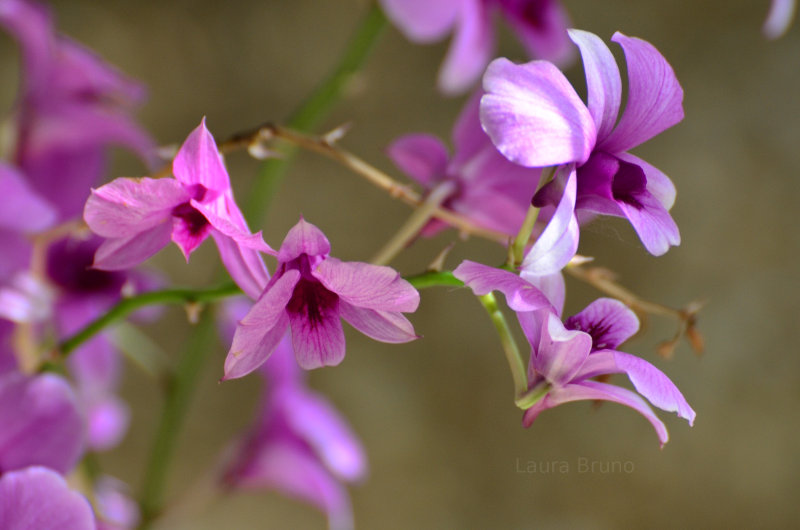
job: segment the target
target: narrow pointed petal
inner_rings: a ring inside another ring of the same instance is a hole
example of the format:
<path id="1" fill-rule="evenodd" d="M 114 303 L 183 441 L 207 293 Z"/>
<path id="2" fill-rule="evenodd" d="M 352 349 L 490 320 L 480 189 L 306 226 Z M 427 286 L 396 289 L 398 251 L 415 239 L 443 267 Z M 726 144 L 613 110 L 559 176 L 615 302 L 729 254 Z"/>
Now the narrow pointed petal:
<path id="1" fill-rule="evenodd" d="M 416 312 L 420 299 L 418 291 L 389 266 L 380 266 L 358 262 L 343 262 L 334 258 L 326 258 L 311 272 L 327 289 L 335 293 L 344 301 L 354 306 L 377 310 L 401 312 Z"/>
<path id="2" fill-rule="evenodd" d="M 246 226 L 240 226 L 237 218 L 232 215 L 233 210 L 239 212 L 238 207 L 230 196 L 225 194 L 210 203 L 202 203 L 193 199 L 190 204 L 205 217 L 210 225 L 224 235 L 231 238 L 240 246 L 258 251 L 274 254 L 275 252 L 264 242 L 261 231 L 254 234 L 250 233 Z"/>
<path id="3" fill-rule="evenodd" d="M 793 19 L 796 7 L 796 0 L 772 0 L 770 10 L 762 28 L 763 34 L 770 39 L 777 39 L 786 33 Z"/>
<path id="4" fill-rule="evenodd" d="M 456 95 L 467 91 L 478 80 L 486 65 L 491 58 L 494 38 L 489 11 L 481 0 L 462 0 L 456 23 L 455 33 L 439 73 L 437 85 L 442 92 L 448 95 Z"/>
<path id="5" fill-rule="evenodd" d="M 515 311 L 534 311 L 544 308 L 551 308 L 551 304 L 547 298 L 540 290 L 514 273 L 470 261 L 465 259 L 453 272 L 454 276 L 462 281 L 477 295 L 481 296 L 497 290 L 503 293 L 510 308 Z"/>
<path id="6" fill-rule="evenodd" d="M 658 169 L 642 159 L 628 153 L 620 153 L 615 156 L 624 161 L 639 166 L 644 173 L 647 181 L 646 188 L 662 205 L 666 210 L 670 210 L 674 204 L 676 197 L 676 189 L 673 183 L 669 177 Z"/>
<path id="7" fill-rule="evenodd" d="M 311 256 L 327 256 L 330 252 L 330 244 L 328 240 L 319 228 L 312 224 L 307 222 L 301 217 L 300 221 L 288 232 L 278 252 L 278 260 L 282 262 L 289 262 L 303 254 Z"/>
<path id="8" fill-rule="evenodd" d="M 7 471 L 33 465 L 43 465 L 65 474 L 72 469 L 83 451 L 85 426 L 78 408 L 77 399 L 69 385 L 63 378 L 50 374 L 28 377 L 13 372 L 0 378 L 0 435 L 0 470 Z"/>
<path id="9" fill-rule="evenodd" d="M 214 139 L 206 127 L 204 117 L 200 125 L 188 136 L 173 160 L 173 174 L 179 182 L 190 188 L 199 184 L 207 189 L 221 192 L 230 188 L 230 181 Z"/>
<path id="10" fill-rule="evenodd" d="M 550 302 L 557 315 L 562 316 L 565 300 L 565 285 L 564 276 L 561 271 L 546 275 L 532 275 L 524 271 L 520 271 L 520 276 L 540 290 L 547 298 Z"/>
<path id="11" fill-rule="evenodd" d="M 336 307 L 329 307 L 327 311 L 320 313 L 319 318 L 311 319 L 306 313 L 288 311 L 292 334 L 292 343 L 297 357 L 298 363 L 303 369 L 308 370 L 328 366 L 337 366 L 345 357 L 345 340 L 337 303 Z"/>
<path id="12" fill-rule="evenodd" d="M 609 135 L 617 120 L 621 103 L 622 84 L 619 69 L 615 59 L 607 45 L 595 34 L 583 30 L 569 29 L 569 35 L 573 42 L 579 47 L 583 61 L 587 84 L 588 100 L 588 108 L 597 127 L 598 144 Z"/>
<path id="13" fill-rule="evenodd" d="M 84 210 L 84 220 L 93 232 L 106 238 L 123 238 L 132 236 L 165 222 L 171 215 L 171 211 L 177 206 L 189 200 L 189 196 L 181 184 L 172 179 L 128 178 L 118 178 L 113 181 L 92 191 Z"/>
<path id="14" fill-rule="evenodd" d="M 0 480 L 0 528 L 8 530 L 56 529 L 71 530 L 94 530 L 96 526 L 92 509 L 87 499 L 77 492 L 70 489 L 63 477 L 48 468 L 37 466 L 3 474 Z"/>
<path id="15" fill-rule="evenodd" d="M 552 390 L 544 399 L 525 412 L 523 419 L 524 426 L 529 427 L 541 411 L 569 402 L 584 400 L 601 400 L 615 402 L 629 407 L 635 410 L 645 417 L 653 425 L 662 447 L 669 439 L 666 427 L 649 406 L 639 395 L 627 389 L 613 385 L 591 381 L 583 381 L 579 383 L 567 385 L 561 388 Z"/>
<path id="16" fill-rule="evenodd" d="M 579 237 L 579 228 L 575 212 L 577 188 L 577 180 L 574 166 L 565 169 L 568 173 L 565 183 L 563 174 L 556 178 L 564 183 L 561 198 L 556 209 L 544 230 L 530 249 L 523 260 L 521 267 L 528 274 L 538 276 L 550 275 L 562 270 L 577 252 Z"/>
<path id="17" fill-rule="evenodd" d="M 551 63 L 540 61 L 517 65 L 501 57 L 492 62 L 486 71 L 483 87 L 486 92 L 481 101 L 481 121 L 485 130 L 501 153 L 513 162 L 529 167 L 545 167 L 573 162 L 582 163 L 588 159 L 595 144 L 596 130 L 591 114 L 562 73 Z"/>
<path id="18" fill-rule="evenodd" d="M 269 282 L 269 273 L 258 251 L 240 246 L 232 239 L 216 231 L 212 231 L 211 234 L 218 248 L 222 262 L 231 277 L 247 296 L 254 300 L 258 299 Z"/>
<path id="19" fill-rule="evenodd" d="M 272 326 L 266 327 L 240 324 L 236 329 L 232 343 L 224 364 L 224 375 L 222 381 L 243 377 L 257 369 L 270 359 L 272 354 L 281 340 L 289 326 L 289 318 L 284 310 L 278 314 Z"/>
<path id="20" fill-rule="evenodd" d="M 137 266 L 155 254 L 170 242 L 172 231 L 171 223 L 164 222 L 140 233 L 126 238 L 107 239 L 101 244 L 96 253 L 93 267 L 103 270 L 123 270 Z"/>
<path id="21" fill-rule="evenodd" d="M 600 298 L 590 304 L 580 312 L 566 320 L 565 325 L 568 329 L 583 331 L 591 335 L 593 342 L 592 346 L 593 350 L 608 349 L 615 349 L 635 334 L 639 328 L 639 320 L 634 312 L 618 300 L 607 298 Z"/>
<path id="22" fill-rule="evenodd" d="M 455 22 L 459 11 L 464 3 L 471 0 L 441 0 L 433 2 L 429 0 L 380 0 L 380 4 L 389 20 L 411 41 L 421 43 L 434 42 L 444 37 L 451 29 Z"/>
<path id="23" fill-rule="evenodd" d="M 625 53 L 628 68 L 629 88 L 626 106 L 617 126 L 609 136 L 598 143 L 598 147 L 612 153 L 623 152 L 637 146 L 681 121 L 684 116 L 683 105 L 683 91 L 672 68 L 667 61 L 655 47 L 646 41 L 633 37 L 628 37 L 618 32 L 611 39 L 621 45 Z"/>
<path id="24" fill-rule="evenodd" d="M 285 405 L 288 412 L 287 419 L 294 433 L 309 444 L 328 468 L 340 479 L 350 482 L 362 479 L 366 473 L 367 463 L 362 445 L 340 413 L 326 400 L 310 392 L 287 392 Z"/>
<path id="25" fill-rule="evenodd" d="M 426 134 L 411 134 L 400 137 L 390 144 L 386 153 L 399 169 L 425 187 L 430 187 L 437 181 L 444 178 L 448 162 L 448 152 L 443 143 L 436 137 Z"/>
<path id="26" fill-rule="evenodd" d="M 541 331 L 539 343 L 532 345 L 536 351 L 534 367 L 537 373 L 543 376 L 556 387 L 566 384 L 580 369 L 591 351 L 591 337 L 585 333 L 566 329 L 557 315 L 551 312 L 547 316 Z"/>
<path id="27" fill-rule="evenodd" d="M 627 374 L 637 391 L 655 406 L 663 410 L 676 413 L 693 425 L 696 414 L 674 383 L 662 372 L 650 363 L 636 356 L 618 351 L 609 350 L 592 353 L 575 380 L 586 379 L 604 374 L 623 373 Z"/>
<path id="28" fill-rule="evenodd" d="M 0 162 L 0 197 L 9 198 L 13 200 L 5 200 L 0 211 L 0 228 L 21 232 L 36 232 L 44 230 L 56 220 L 56 213 L 50 204 L 33 191 L 21 175 L 13 168 Z"/>
<path id="29" fill-rule="evenodd" d="M 419 338 L 415 333 L 412 324 L 400 312 L 379 311 L 357 307 L 340 300 L 339 310 L 342 318 L 359 331 L 376 340 L 388 343 L 404 343 Z"/>
<path id="30" fill-rule="evenodd" d="M 636 197 L 638 204 L 634 205 L 624 202 L 618 203 L 623 213 L 636 231 L 648 252 L 655 256 L 660 256 L 667 252 L 670 246 L 676 246 L 680 244 L 680 235 L 677 225 L 670 215 L 658 200 L 646 191 Z"/>

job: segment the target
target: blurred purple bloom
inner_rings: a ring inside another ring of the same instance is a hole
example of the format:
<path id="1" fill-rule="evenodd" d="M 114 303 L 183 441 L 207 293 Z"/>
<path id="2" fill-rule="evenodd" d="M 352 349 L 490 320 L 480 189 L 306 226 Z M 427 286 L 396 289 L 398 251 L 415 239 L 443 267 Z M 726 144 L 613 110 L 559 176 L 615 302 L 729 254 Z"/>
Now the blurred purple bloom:
<path id="1" fill-rule="evenodd" d="M 62 220 L 79 214 L 87 196 L 89 187 L 97 182 L 105 169 L 106 148 L 114 143 L 133 150 L 146 160 L 152 159 L 152 140 L 129 116 L 131 107 L 143 99 L 144 89 L 128 79 L 89 50 L 66 38 L 56 35 L 49 11 L 43 6 L 30 0 L 0 0 L 0 24 L 20 42 L 24 74 L 16 114 L 17 135 L 15 149 L 15 162 L 35 189 L 55 208 Z"/>
<path id="2" fill-rule="evenodd" d="M 86 204 L 84 219 L 94 232 L 108 239 L 101 245 L 95 257 L 95 267 L 108 270 L 129 268 L 142 262 L 157 252 L 172 240 L 177 244 L 188 261 L 190 254 L 210 235 L 215 238 L 223 260 L 236 281 L 240 280 L 235 272 L 242 268 L 252 267 L 260 271 L 266 284 L 267 273 L 257 251 L 270 252 L 270 248 L 264 243 L 260 232 L 251 235 L 241 212 L 233 199 L 229 177 L 213 137 L 206 127 L 205 118 L 186 140 L 173 161 L 174 178 L 150 179 L 119 178 L 93 191 Z M 241 285 L 248 294 L 255 292 L 257 286 Z"/>
<path id="3" fill-rule="evenodd" d="M 388 17 L 410 40 L 420 43 L 427 43 L 439 40 L 451 32 L 455 35 L 439 74 L 438 85 L 441 91 L 448 94 L 462 93 L 470 88 L 483 72 L 493 53 L 495 39 L 491 18 L 493 11 L 498 10 L 511 26 L 531 57 L 563 62 L 572 55 L 566 33 L 568 22 L 565 11 L 557 0 L 381 0 L 381 4 Z"/>
<path id="4" fill-rule="evenodd" d="M 614 349 L 638 330 L 638 320 L 633 312 L 616 299 L 598 299 L 580 313 L 568 319 L 565 326 L 555 313 L 547 311 L 518 314 L 523 329 L 532 347 L 529 368 L 529 388 L 546 390 L 546 394 L 524 413 L 523 424 L 529 427 L 541 412 L 567 402 L 582 400 L 604 400 L 623 404 L 642 414 L 654 427 L 662 446 L 669 440 L 665 425 L 655 414 L 642 397 L 663 410 L 675 412 L 693 425 L 695 413 L 669 378 L 654 366 L 640 358 Z M 621 387 L 592 380 L 596 376 L 625 372 L 639 394 Z"/>
<path id="5" fill-rule="evenodd" d="M 278 265 L 275 274 L 248 314 L 239 323 L 225 363 L 225 379 L 241 377 L 256 369 L 268 358 L 289 327 L 298 362 L 305 370 L 339 364 L 345 356 L 345 342 L 340 317 L 366 335 L 381 342 L 400 343 L 416 339 L 412 324 L 400 313 L 416 311 L 420 294 L 393 269 L 359 262 L 343 262 L 329 256 L 330 243 L 320 229 L 301 219 L 286 236 L 277 255 Z"/>
<path id="6" fill-rule="evenodd" d="M 481 127 L 479 119 L 479 103 L 482 92 L 478 91 L 466 104 L 455 124 L 452 135 L 455 153 L 450 157 L 446 148 L 438 138 L 427 134 L 411 134 L 398 138 L 388 147 L 388 155 L 398 167 L 429 191 L 447 184 L 452 190 L 441 205 L 463 215 L 479 226 L 513 235 L 519 230 L 541 175 L 540 169 L 526 168 L 510 162 L 499 153 Z M 420 232 L 423 237 L 433 236 L 447 226 L 443 221 L 433 220 Z"/>
<path id="7" fill-rule="evenodd" d="M 30 377 L 14 371 L 0 376 L 0 450 L 0 474 L 33 465 L 42 465 L 63 473 L 71 471 L 84 450 L 84 421 L 78 407 L 77 399 L 69 385 L 63 378 L 52 374 L 46 374 Z M 0 506 L 4 498 L 0 494 Z"/>
<path id="8" fill-rule="evenodd" d="M 327 400 L 307 389 L 304 384 L 304 375 L 297 362 L 287 334 L 276 348 L 274 353 L 262 366 L 260 371 L 266 383 L 261 410 L 256 425 L 237 445 L 233 452 L 234 458 L 226 467 L 224 481 L 235 488 L 256 489 L 265 488 L 274 489 L 314 505 L 326 514 L 332 529 L 353 528 L 352 510 L 348 494 L 343 482 L 357 482 L 366 476 L 366 459 L 361 444 L 346 422 Z"/>
<path id="9" fill-rule="evenodd" d="M 763 33 L 767 38 L 776 39 L 785 34 L 793 20 L 796 8 L 796 0 L 772 0 L 770 10 L 762 28 Z"/>
<path id="10" fill-rule="evenodd" d="M 616 33 L 612 39 L 621 45 L 626 54 L 629 82 L 629 93 L 625 111 L 617 122 L 621 101 L 621 80 L 618 67 L 610 50 L 597 36 L 584 31 L 570 30 L 569 35 L 578 46 L 583 57 L 588 89 L 588 107 L 584 105 L 562 73 L 551 63 L 538 60 L 518 66 L 505 59 L 497 59 L 488 67 L 484 80 L 485 95 L 481 102 L 481 120 L 485 129 L 501 152 L 512 161 L 532 168 L 577 163 L 577 210 L 628 218 L 650 254 L 659 255 L 680 242 L 678 229 L 668 212 L 675 200 L 675 187 L 666 175 L 627 151 L 677 123 L 683 118 L 683 92 L 670 65 L 652 45 L 642 40 Z M 552 194 L 545 188 L 536 199 L 536 205 L 552 202 Z"/>
<path id="11" fill-rule="evenodd" d="M 98 515 L 97 526 L 98 530 L 132 530 L 139 524 L 140 516 L 138 504 L 130 497 L 128 485 L 110 476 L 102 476 L 95 482 L 94 495 L 94 503 Z"/>
<path id="12" fill-rule="evenodd" d="M 29 467 L 24 469 L 4 474 L 0 478 L 0 527 L 4 530 L 23 530 L 46 529 L 69 530 L 95 530 L 95 524 L 92 508 L 85 497 L 70 489 L 63 477 L 49 469 L 42 467 Z"/>

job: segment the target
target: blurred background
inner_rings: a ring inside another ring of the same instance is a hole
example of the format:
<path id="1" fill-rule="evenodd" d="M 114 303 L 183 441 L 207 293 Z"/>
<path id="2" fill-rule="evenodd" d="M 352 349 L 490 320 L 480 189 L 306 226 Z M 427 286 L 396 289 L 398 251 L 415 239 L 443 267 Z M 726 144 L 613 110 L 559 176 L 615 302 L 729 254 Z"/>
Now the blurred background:
<path id="1" fill-rule="evenodd" d="M 671 361 L 657 357 L 654 346 L 674 332 L 674 322 L 657 317 L 624 348 L 653 362 L 672 378 L 698 413 L 695 426 L 663 412 L 672 439 L 661 451 L 651 426 L 632 410 L 615 405 L 570 404 L 543 414 L 531 429 L 521 428 L 521 414 L 513 405 L 511 379 L 497 338 L 481 307 L 466 290 L 434 289 L 423 291 L 421 308 L 412 319 L 423 339 L 407 345 L 383 345 L 347 329 L 348 355 L 342 366 L 311 373 L 311 383 L 346 415 L 367 448 L 371 470 L 366 482 L 350 490 L 359 529 L 454 528 L 789 527 L 800 524 L 796 493 L 800 488 L 800 461 L 796 450 L 800 427 L 800 357 L 797 346 L 799 234 L 795 214 L 800 198 L 800 68 L 800 23 L 778 41 L 767 41 L 760 32 L 769 0 L 604 0 L 563 0 L 575 26 L 609 39 L 616 30 L 651 41 L 672 64 L 685 91 L 685 121 L 633 151 L 672 177 L 679 192 L 673 215 L 681 229 L 682 244 L 658 260 L 648 255 L 627 223 L 604 219 L 583 230 L 580 251 L 618 273 L 622 283 L 645 298 L 678 307 L 696 298 L 709 301 L 698 319 L 708 349 L 698 358 L 683 341 Z M 149 88 L 149 100 L 138 116 L 161 144 L 178 144 L 204 115 L 218 140 L 266 121 L 282 122 L 335 63 L 369 4 L 355 0 L 179 1 L 71 0 L 52 2 L 60 30 L 91 47 Z M 228 346 L 215 344 L 192 404 L 168 487 L 184 518 L 166 520 L 159 529 L 325 528 L 322 514 L 273 492 L 240 494 L 210 501 L 202 492 L 209 468 L 232 438 L 247 427 L 255 411 L 259 387 L 256 376 L 217 385 Z M 410 132 L 429 132 L 446 139 L 463 100 L 440 97 L 433 84 L 447 44 L 413 45 L 389 26 L 366 65 L 320 131 L 345 123 L 353 124 L 342 145 L 400 178 L 383 151 L 392 138 Z M 409 209 L 330 161 L 302 152 L 285 179 L 261 229 L 275 248 L 300 214 L 327 232 L 335 257 L 366 261 L 410 214 Z M 138 488 L 161 405 L 160 395 L 142 372 L 130 366 L 122 392 L 134 410 L 130 434 L 122 445 L 99 458 L 104 469 Z M 218 275 L 216 249 L 207 242 L 188 268 L 172 246 L 152 262 L 179 285 L 206 286 Z M 181 310 L 170 307 L 159 322 L 140 330 L 160 350 L 175 356 L 192 330 Z M 456 235 L 453 231 L 416 244 L 393 263 L 404 275 L 421 271 Z M 13 105 L 19 60 L 10 37 L 0 36 L 3 109 Z M 457 243 L 447 263 L 452 269 L 465 257 L 491 263 L 502 261 L 505 249 L 477 240 Z M 243 195 L 251 185 L 259 164 L 242 152 L 227 157 L 235 188 Z M 601 293 L 569 278 L 566 314 L 575 313 Z M 503 26 L 497 55 L 524 61 L 523 50 Z M 143 170 L 134 159 L 119 155 L 112 175 L 138 176 Z M 625 463 L 623 472 L 580 472 L 579 463 Z M 581 92 L 584 84 L 579 61 L 567 72 Z"/>

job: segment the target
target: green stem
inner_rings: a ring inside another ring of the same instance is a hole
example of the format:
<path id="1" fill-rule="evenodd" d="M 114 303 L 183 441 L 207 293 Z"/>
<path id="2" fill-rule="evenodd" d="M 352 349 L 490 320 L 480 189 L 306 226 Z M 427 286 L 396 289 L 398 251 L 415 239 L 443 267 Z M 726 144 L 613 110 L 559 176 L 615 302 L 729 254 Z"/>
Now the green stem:
<path id="1" fill-rule="evenodd" d="M 213 349 L 210 345 L 215 343 L 215 327 L 213 321 L 213 311 L 206 309 L 181 356 L 174 371 L 167 380 L 165 398 L 162 413 L 145 472 L 140 503 L 142 519 L 140 530 L 148 529 L 163 509 L 166 480 L 179 434 L 184 421 L 194 389 L 205 361 Z"/>
<path id="2" fill-rule="evenodd" d="M 57 348 L 57 355 L 63 360 L 82 344 L 110 325 L 124 318 L 135 311 L 144 307 L 153 305 L 174 304 L 205 303 L 240 294 L 241 290 L 232 282 L 217 287 L 203 290 L 183 289 L 170 289 L 148 292 L 121 300 L 105 314 L 91 322 L 79 331 L 59 344 Z"/>
<path id="3" fill-rule="evenodd" d="M 498 306 L 496 299 L 492 292 L 478 297 L 484 307 L 490 316 L 499 336 L 513 378 L 515 390 L 515 402 L 519 398 L 525 395 L 528 390 L 526 368 L 504 315 Z"/>
<path id="4" fill-rule="evenodd" d="M 451 271 L 429 271 L 427 272 L 403 278 L 413 286 L 418 289 L 440 286 L 450 286 L 463 287 L 463 282 L 455 277 Z"/>
<path id="5" fill-rule="evenodd" d="M 357 72 L 362 68 L 386 22 L 386 18 L 377 3 L 373 3 L 370 9 L 357 28 L 337 66 L 316 88 L 304 102 L 293 112 L 286 125 L 295 130 L 307 132 L 320 122 L 340 96 L 346 86 Z M 262 164 L 253 187 L 250 200 L 247 204 L 246 214 L 256 227 L 262 223 L 260 208 L 265 199 L 273 194 L 275 189 L 280 184 L 283 175 L 297 150 L 296 146 L 284 145 L 280 150 L 283 157 L 269 159 Z"/>
<path id="6" fill-rule="evenodd" d="M 509 260 L 508 265 L 515 269 L 520 266 L 524 259 L 525 249 L 529 241 L 539 213 L 539 209 L 531 204 L 521 227 L 514 241 L 511 249 L 509 253 Z M 557 167 L 553 166 L 544 168 L 541 173 L 541 178 L 539 187 L 537 191 L 551 180 Z"/>

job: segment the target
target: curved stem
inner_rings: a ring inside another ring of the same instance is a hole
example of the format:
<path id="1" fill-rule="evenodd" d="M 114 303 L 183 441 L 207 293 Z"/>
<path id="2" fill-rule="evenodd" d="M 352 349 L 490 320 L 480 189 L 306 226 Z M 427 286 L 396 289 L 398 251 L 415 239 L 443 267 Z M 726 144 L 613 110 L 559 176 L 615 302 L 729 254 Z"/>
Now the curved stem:
<path id="1" fill-rule="evenodd" d="M 505 317 L 498 307 L 496 299 L 492 292 L 478 297 L 484 307 L 489 314 L 492 321 L 498 333 L 513 378 L 515 390 L 515 402 L 528 392 L 528 386 L 526 368 L 515 340 L 512 335 Z"/>
<path id="2" fill-rule="evenodd" d="M 406 277 L 403 278 L 417 289 L 420 289 L 439 286 L 448 286 L 463 287 L 464 283 L 453 275 L 451 271 L 429 271 L 427 272 Z"/>
<path id="3" fill-rule="evenodd" d="M 531 202 L 522 225 L 513 243 L 509 253 L 509 260 L 508 265 L 515 269 L 520 266 L 524 258 L 525 248 L 531 237 L 539 212 L 539 208 L 534 206 Z M 540 181 L 537 191 L 551 180 L 554 174 L 556 167 L 553 166 L 542 169 Z"/>

